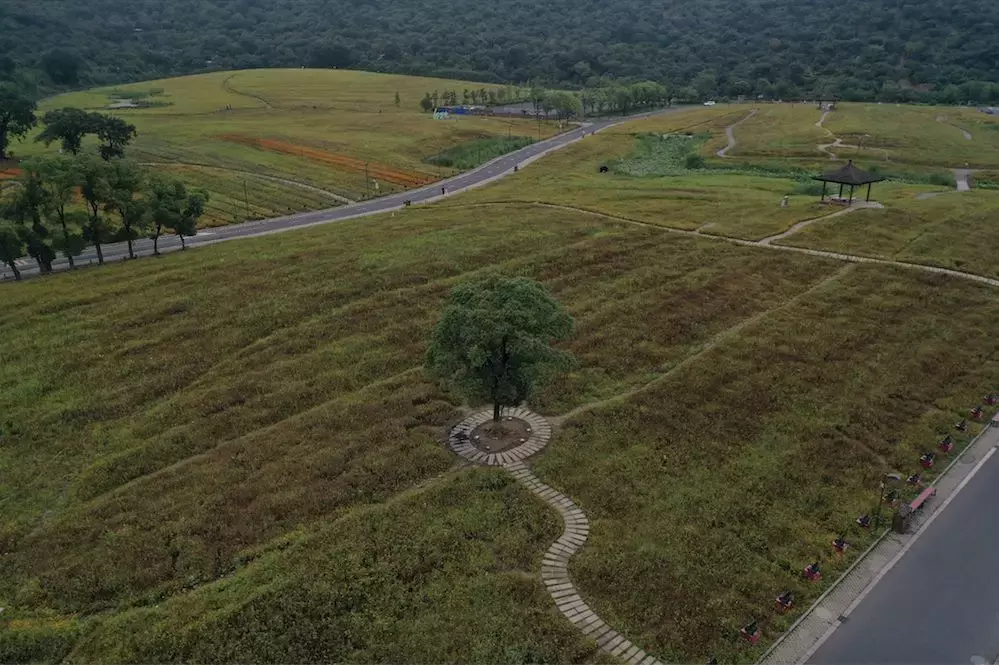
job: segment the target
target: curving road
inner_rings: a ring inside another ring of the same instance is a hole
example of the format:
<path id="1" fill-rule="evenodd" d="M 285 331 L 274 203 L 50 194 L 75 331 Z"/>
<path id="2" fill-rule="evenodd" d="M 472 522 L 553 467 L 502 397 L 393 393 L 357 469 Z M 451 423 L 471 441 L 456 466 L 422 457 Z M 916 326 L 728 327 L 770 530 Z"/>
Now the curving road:
<path id="1" fill-rule="evenodd" d="M 442 187 L 447 196 L 481 186 L 511 174 L 513 170 L 580 140 L 585 136 L 631 120 L 678 111 L 687 108 L 682 106 L 610 119 L 602 119 L 584 123 L 574 129 L 497 158 L 475 169 L 423 187 L 345 206 L 208 229 L 185 241 L 190 248 L 240 238 L 251 237 L 362 217 L 402 209 L 408 199 L 412 204 L 429 203 L 442 198 Z M 106 262 L 121 260 L 128 256 L 126 243 L 115 243 L 102 246 Z M 180 249 L 182 244 L 176 236 L 163 236 L 159 242 L 159 249 L 163 253 Z M 89 248 L 75 260 L 78 267 L 98 263 L 93 248 Z M 133 243 L 137 255 L 152 255 L 152 240 L 140 239 Z M 31 259 L 19 264 L 22 275 L 26 277 L 38 274 L 37 264 Z M 69 268 L 66 259 L 60 256 L 53 264 L 55 271 Z M 7 280 L 13 279 L 13 273 L 4 265 L 0 271 L 0 278 Z"/>

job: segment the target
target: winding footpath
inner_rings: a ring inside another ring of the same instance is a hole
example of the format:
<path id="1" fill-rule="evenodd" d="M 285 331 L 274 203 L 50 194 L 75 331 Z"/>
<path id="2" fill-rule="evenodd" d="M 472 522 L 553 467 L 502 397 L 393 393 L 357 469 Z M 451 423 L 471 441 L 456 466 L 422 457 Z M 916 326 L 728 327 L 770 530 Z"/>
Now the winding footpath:
<path id="1" fill-rule="evenodd" d="M 474 413 L 453 427 L 448 435 L 448 446 L 453 452 L 476 464 L 501 467 L 511 474 L 517 481 L 561 516 L 564 524 L 563 533 L 548 549 L 542 558 L 541 578 L 558 611 L 586 636 L 595 641 L 599 648 L 631 665 L 664 665 L 605 623 L 587 604 L 572 581 L 568 569 L 570 559 L 586 544 L 589 532 L 589 521 L 580 507 L 568 497 L 538 479 L 527 464 L 527 459 L 543 449 L 551 439 L 552 425 L 543 417 L 523 407 L 503 407 L 500 418 L 520 420 L 530 427 L 530 435 L 515 446 L 498 453 L 486 453 L 474 444 L 476 428 L 492 420 L 492 412 L 487 410 Z"/>
<path id="2" fill-rule="evenodd" d="M 683 229 L 642 221 L 569 205 L 520 200 L 496 202 L 476 205 L 529 204 L 591 215 L 622 223 L 658 230 L 666 233 L 703 238 L 749 247 L 766 248 L 772 250 L 793 252 L 837 260 L 850 263 L 860 263 L 891 266 L 950 276 L 992 286 L 999 287 L 999 279 L 993 278 L 978 274 L 925 264 L 829 251 L 789 245 L 772 244 L 780 236 L 785 237 L 789 235 L 787 231 L 757 240 L 750 240 L 693 230 Z M 812 223 L 837 215 L 835 214 L 804 221 Z M 860 208 L 847 208 L 845 212 Z"/>
<path id="3" fill-rule="evenodd" d="M 947 125 L 959 130 L 962 134 L 965 140 L 973 140 L 973 135 L 968 131 L 961 127 L 957 125 L 947 121 L 943 116 L 937 116 L 936 121 Z"/>
<path id="4" fill-rule="evenodd" d="M 757 113 L 758 109 L 753 109 L 744 117 L 735 123 L 725 128 L 728 142 L 726 146 L 716 152 L 716 155 L 721 158 L 729 158 L 728 152 L 737 146 L 737 141 L 734 134 L 734 129 L 751 118 Z"/>

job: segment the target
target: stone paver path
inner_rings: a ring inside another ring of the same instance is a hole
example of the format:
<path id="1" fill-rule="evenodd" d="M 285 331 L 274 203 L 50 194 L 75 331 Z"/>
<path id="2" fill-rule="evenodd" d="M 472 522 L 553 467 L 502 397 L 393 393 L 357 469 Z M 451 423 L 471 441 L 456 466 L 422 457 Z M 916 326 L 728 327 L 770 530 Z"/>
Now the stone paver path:
<path id="1" fill-rule="evenodd" d="M 531 492 L 560 514 L 564 523 L 563 535 L 552 544 L 543 557 L 541 571 L 542 581 L 559 611 L 586 636 L 594 640 L 601 649 L 631 665 L 663 665 L 660 662 L 605 623 L 585 602 L 571 580 L 568 569 L 569 560 L 585 545 L 589 532 L 589 522 L 582 510 L 568 497 L 542 482 L 532 473 L 525 460 L 542 449 L 551 438 L 551 424 L 544 418 L 523 407 L 509 408 L 501 409 L 501 416 L 520 419 L 530 424 L 533 433 L 525 443 L 498 454 L 485 454 L 468 441 L 467 437 L 475 428 L 492 419 L 492 410 L 480 411 L 469 416 L 450 431 L 448 445 L 454 452 L 471 461 L 482 464 L 502 467 Z"/>
<path id="2" fill-rule="evenodd" d="M 572 500 L 539 480 L 522 460 L 503 465 L 520 483 L 558 512 L 562 517 L 565 525 L 563 534 L 545 553 L 542 563 L 542 580 L 560 612 L 585 635 L 593 639 L 602 650 L 632 665 L 663 665 L 657 660 L 608 625 L 583 600 L 570 578 L 568 568 L 569 559 L 585 545 L 589 531 L 589 523 L 584 513 Z"/>
<path id="3" fill-rule="evenodd" d="M 531 434 L 524 443 L 499 453 L 487 453 L 477 448 L 469 439 L 471 432 L 477 427 L 491 420 L 493 415 L 491 410 L 480 411 L 469 416 L 452 429 L 449 435 L 448 444 L 452 451 L 473 462 L 494 466 L 498 466 L 525 459 L 543 449 L 550 439 L 552 431 L 550 423 L 542 417 L 523 407 L 508 408 L 504 407 L 501 411 L 501 417 L 515 418 L 527 422 L 531 429 Z"/>

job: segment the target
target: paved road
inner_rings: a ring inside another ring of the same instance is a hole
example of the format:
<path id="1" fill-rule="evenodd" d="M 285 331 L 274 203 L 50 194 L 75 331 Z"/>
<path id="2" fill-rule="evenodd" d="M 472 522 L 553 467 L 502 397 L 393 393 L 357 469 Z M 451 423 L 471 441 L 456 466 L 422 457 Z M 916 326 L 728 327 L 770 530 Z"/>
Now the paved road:
<path id="1" fill-rule="evenodd" d="M 910 549 L 861 602 L 809 661 L 815 665 L 868 664 L 982 665 L 995 662 L 999 654 L 999 498 L 999 453 L 991 458 L 912 545 Z"/>
<path id="2" fill-rule="evenodd" d="M 476 169 L 424 187 L 337 208 L 296 214 L 272 219 L 248 222 L 206 230 L 187 240 L 187 246 L 194 247 L 239 238 L 243 238 L 350 219 L 400 209 L 407 199 L 414 204 L 430 202 L 442 198 L 442 186 L 449 195 L 479 186 L 512 173 L 515 166 L 520 166 L 568 145 L 590 134 L 624 122 L 648 116 L 678 111 L 686 107 L 675 107 L 630 116 L 596 120 L 564 133 L 500 157 Z M 127 248 L 123 242 L 103 246 L 105 261 L 116 261 L 127 257 Z M 181 249 L 180 240 L 173 236 L 160 238 L 159 246 L 161 253 Z M 76 259 L 78 265 L 97 264 L 96 255 L 92 247 Z M 135 242 L 136 253 L 142 255 L 152 254 L 152 241 L 143 239 Z M 21 271 L 24 276 L 36 275 L 38 271 L 35 261 L 23 261 Z M 52 266 L 57 270 L 68 268 L 68 263 L 61 256 Z M 0 279 L 13 279 L 13 274 L 4 266 L 0 271 Z"/>

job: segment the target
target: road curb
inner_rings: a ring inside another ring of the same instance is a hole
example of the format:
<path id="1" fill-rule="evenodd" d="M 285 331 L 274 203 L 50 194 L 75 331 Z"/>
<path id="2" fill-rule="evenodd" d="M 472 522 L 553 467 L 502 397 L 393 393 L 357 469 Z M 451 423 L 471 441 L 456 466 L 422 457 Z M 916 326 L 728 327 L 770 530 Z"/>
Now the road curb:
<path id="1" fill-rule="evenodd" d="M 857 599 L 866 593 L 877 580 L 879 575 L 919 532 L 919 528 L 946 505 L 946 501 L 933 502 L 933 510 L 920 515 L 917 527 L 909 534 L 894 534 L 890 528 L 885 530 L 809 607 L 771 646 L 757 661 L 757 665 L 780 665 L 801 664 L 806 662 L 853 608 Z M 962 474 L 951 474 L 952 469 L 971 451 L 981 446 L 983 439 L 991 430 L 987 420 L 985 426 L 948 464 L 929 486 L 938 487 L 943 483 L 957 487 L 975 467 L 971 467 Z M 895 550 L 883 552 L 885 563 L 876 571 L 865 571 L 866 579 L 860 579 L 858 569 L 862 563 L 869 562 L 870 556 L 876 549 Z M 842 596 L 835 599 L 835 606 L 843 608 L 837 612 L 826 612 L 832 616 L 825 618 L 819 617 L 815 611 L 834 595 Z M 807 629 L 802 627 L 807 623 L 815 624 Z"/>

